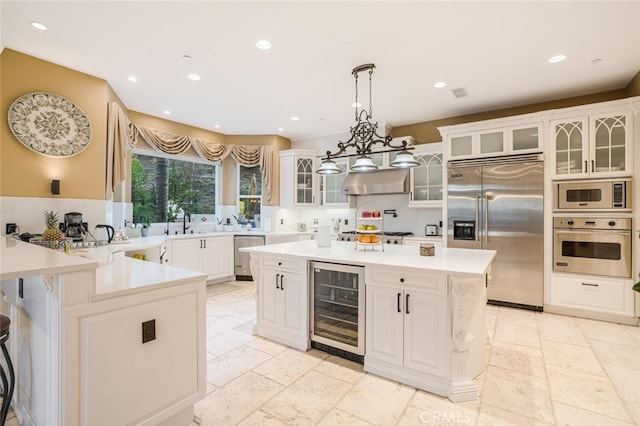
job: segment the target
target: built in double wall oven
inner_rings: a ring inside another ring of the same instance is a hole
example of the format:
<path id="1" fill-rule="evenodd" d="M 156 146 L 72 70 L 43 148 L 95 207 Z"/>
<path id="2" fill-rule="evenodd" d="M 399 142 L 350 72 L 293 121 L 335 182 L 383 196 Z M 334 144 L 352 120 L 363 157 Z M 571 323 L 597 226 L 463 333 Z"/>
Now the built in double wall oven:
<path id="1" fill-rule="evenodd" d="M 553 270 L 557 272 L 567 272 L 625 278 L 630 278 L 632 274 L 632 235 L 631 218 L 577 217 L 554 217 L 554 226 Z"/>

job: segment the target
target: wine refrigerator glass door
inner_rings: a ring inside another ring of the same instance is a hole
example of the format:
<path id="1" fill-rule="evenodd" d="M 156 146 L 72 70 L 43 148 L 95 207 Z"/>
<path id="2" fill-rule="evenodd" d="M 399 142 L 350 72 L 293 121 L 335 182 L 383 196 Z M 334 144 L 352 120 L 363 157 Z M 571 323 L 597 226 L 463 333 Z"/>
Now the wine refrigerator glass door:
<path id="1" fill-rule="evenodd" d="M 364 267 L 319 262 L 311 262 L 312 287 L 311 316 L 312 331 L 311 340 L 352 353 L 360 355 L 364 355 Z"/>

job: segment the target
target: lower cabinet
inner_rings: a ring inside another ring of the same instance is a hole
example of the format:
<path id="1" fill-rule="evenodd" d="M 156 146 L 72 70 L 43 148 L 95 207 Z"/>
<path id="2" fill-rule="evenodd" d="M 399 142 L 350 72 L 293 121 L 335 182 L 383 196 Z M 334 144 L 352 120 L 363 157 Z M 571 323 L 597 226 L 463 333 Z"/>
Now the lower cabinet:
<path id="1" fill-rule="evenodd" d="M 194 238 L 172 239 L 167 241 L 168 255 L 168 262 L 173 266 L 205 273 L 208 274 L 208 280 L 228 277 L 234 275 L 233 264 L 233 237 L 229 235 L 219 236 L 200 238 Z"/>
<path id="2" fill-rule="evenodd" d="M 306 261 L 298 259 L 292 259 L 284 257 L 265 257 L 261 258 L 258 288 L 258 333 L 262 336 L 301 350 L 307 350 L 308 346 L 309 314 L 308 302 L 309 298 L 306 265 Z"/>
<path id="3" fill-rule="evenodd" d="M 175 402 L 197 396 L 199 388 L 198 375 L 198 332 L 198 295 L 194 292 L 171 297 L 141 305 L 85 317 L 80 320 L 80 367 L 87 373 L 80 376 L 81 396 L 83 411 L 81 424 L 94 425 L 139 424 L 144 422 L 155 423 L 146 416 L 160 409 L 170 409 Z M 153 339 L 145 343 L 140 325 L 152 321 Z"/>
<path id="4" fill-rule="evenodd" d="M 388 268 L 379 272 L 369 271 L 366 290 L 366 345 L 365 368 L 373 361 L 435 375 L 446 375 L 447 361 L 447 310 L 446 275 L 429 277 L 419 274 L 401 271 L 389 273 Z"/>
<path id="5" fill-rule="evenodd" d="M 554 273 L 551 280 L 550 304 L 553 305 L 601 313 L 628 316 L 634 316 L 634 304 L 633 279 L 615 279 L 598 276 L 563 274 Z"/>

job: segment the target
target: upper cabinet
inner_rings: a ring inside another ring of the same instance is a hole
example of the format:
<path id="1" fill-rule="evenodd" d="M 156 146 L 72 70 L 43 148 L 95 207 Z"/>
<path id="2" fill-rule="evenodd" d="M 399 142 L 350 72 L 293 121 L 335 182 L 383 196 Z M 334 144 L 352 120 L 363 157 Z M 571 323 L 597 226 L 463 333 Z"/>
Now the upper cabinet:
<path id="1" fill-rule="evenodd" d="M 317 166 L 316 162 L 317 156 L 317 152 L 312 150 L 286 150 L 280 152 L 280 206 L 282 207 L 317 206 L 316 196 L 320 175 L 315 173 Z"/>
<path id="2" fill-rule="evenodd" d="M 525 153 L 538 152 L 542 151 L 542 123 L 530 123 L 521 125 L 478 131 L 463 133 L 453 133 L 447 136 L 447 150 L 449 159 L 456 159 L 473 158 Z"/>
<path id="3" fill-rule="evenodd" d="M 583 177 L 612 177 L 632 174 L 632 112 L 626 112 L 592 115 L 560 120 L 555 120 L 550 122 L 552 156 L 554 163 L 553 173 L 555 179 Z"/>
<path id="4" fill-rule="evenodd" d="M 416 149 L 412 151 L 419 165 L 410 169 L 410 194 L 409 207 L 441 207 L 443 196 L 443 185 L 445 168 L 443 163 L 442 142 L 416 145 Z M 389 162 L 394 160 L 398 152 L 391 152 L 389 155 Z"/>
<path id="5" fill-rule="evenodd" d="M 348 202 L 347 195 L 344 194 L 342 190 L 342 185 L 348 173 L 349 166 L 349 162 L 347 158 L 337 158 L 335 160 L 337 167 L 341 169 L 343 173 L 336 174 L 324 175 L 321 177 L 320 188 L 321 199 L 322 205 L 330 207 L 348 207 Z"/>

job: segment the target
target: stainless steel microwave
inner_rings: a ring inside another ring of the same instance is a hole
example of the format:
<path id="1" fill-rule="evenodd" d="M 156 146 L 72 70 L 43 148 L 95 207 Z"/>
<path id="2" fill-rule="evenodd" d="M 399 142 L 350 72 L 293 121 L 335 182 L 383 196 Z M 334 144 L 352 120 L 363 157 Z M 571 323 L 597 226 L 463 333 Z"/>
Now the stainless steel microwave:
<path id="1" fill-rule="evenodd" d="M 631 211 L 632 204 L 631 195 L 631 178 L 625 178 L 623 179 L 587 180 L 565 181 L 556 181 L 554 184 L 554 211 Z"/>

